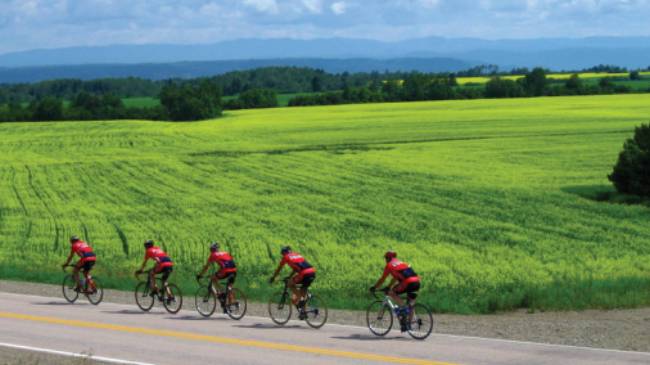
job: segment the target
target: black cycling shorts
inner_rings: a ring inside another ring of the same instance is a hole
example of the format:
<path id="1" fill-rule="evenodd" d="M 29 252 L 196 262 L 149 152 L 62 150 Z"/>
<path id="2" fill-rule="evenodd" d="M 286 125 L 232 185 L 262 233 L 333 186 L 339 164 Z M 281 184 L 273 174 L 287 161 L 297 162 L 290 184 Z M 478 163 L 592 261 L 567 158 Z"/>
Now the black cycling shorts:
<path id="1" fill-rule="evenodd" d="M 313 282 L 315 279 L 315 273 L 310 273 L 312 274 L 307 274 L 303 276 L 302 280 L 300 283 L 302 286 L 302 288 L 309 288 L 309 287 Z"/>
<path id="2" fill-rule="evenodd" d="M 166 282 L 171 274 L 173 270 L 173 267 L 169 266 L 170 267 L 165 267 L 161 269 L 159 273 L 163 274 L 161 278 L 163 282 Z"/>
<path id="3" fill-rule="evenodd" d="M 416 299 L 417 295 L 417 291 L 419 291 L 420 287 L 420 282 L 412 282 L 402 288 L 401 289 L 399 284 L 394 290 L 396 294 L 400 295 L 401 294 L 406 293 L 408 298 L 411 299 Z"/>
<path id="4" fill-rule="evenodd" d="M 84 273 L 88 273 L 94 266 L 95 265 L 95 261 L 87 261 L 80 267 L 83 269 Z"/>
<path id="5" fill-rule="evenodd" d="M 217 273 L 216 272 L 214 276 L 219 280 L 227 280 L 227 284 L 229 285 L 233 285 L 235 282 L 237 274 L 237 272 L 232 272 L 224 275 L 222 276 Z"/>

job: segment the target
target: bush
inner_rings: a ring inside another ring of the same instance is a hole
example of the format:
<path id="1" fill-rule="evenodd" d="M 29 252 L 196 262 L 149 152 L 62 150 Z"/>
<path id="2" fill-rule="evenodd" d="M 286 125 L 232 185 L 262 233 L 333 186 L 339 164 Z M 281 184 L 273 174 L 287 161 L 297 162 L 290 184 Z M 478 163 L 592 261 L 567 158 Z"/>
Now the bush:
<path id="1" fill-rule="evenodd" d="M 608 177 L 613 183 L 619 193 L 630 194 L 646 197 L 650 197 L 650 124 L 636 127 L 634 137 L 627 140 L 624 145 L 623 150 L 619 155 L 618 161 L 614 168 L 612 173 Z"/>

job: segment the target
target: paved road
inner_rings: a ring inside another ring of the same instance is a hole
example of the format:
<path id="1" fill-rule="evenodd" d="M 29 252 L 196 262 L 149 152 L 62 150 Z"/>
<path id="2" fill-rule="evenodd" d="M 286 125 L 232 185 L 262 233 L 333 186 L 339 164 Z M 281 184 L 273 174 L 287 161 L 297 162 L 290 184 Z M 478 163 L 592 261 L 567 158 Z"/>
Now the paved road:
<path id="1" fill-rule="evenodd" d="M 151 313 L 142 313 L 136 306 L 104 303 L 97 307 L 86 304 L 66 304 L 63 299 L 4 293 L 0 293 L 0 350 L 9 344 L 74 353 L 89 353 L 104 358 L 152 364 L 205 364 L 218 362 L 233 364 L 291 364 L 300 361 L 310 364 L 352 364 L 389 363 L 432 365 L 465 364 L 650 364 L 650 353 L 626 352 L 435 334 L 425 341 L 415 341 L 394 331 L 385 338 L 375 338 L 365 328 L 334 325 L 327 325 L 319 330 L 314 330 L 299 322 L 290 322 L 286 327 L 277 327 L 267 318 L 247 317 L 240 322 L 217 316 L 207 320 L 190 311 L 182 311 L 176 315 L 169 315 L 161 308 L 154 308 Z"/>

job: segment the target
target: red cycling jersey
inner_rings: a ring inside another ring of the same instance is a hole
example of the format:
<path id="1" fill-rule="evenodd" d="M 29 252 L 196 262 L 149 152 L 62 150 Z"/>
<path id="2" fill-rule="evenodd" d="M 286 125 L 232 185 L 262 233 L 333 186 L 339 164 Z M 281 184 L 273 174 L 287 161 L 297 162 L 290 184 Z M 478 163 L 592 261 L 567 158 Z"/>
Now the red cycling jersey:
<path id="1" fill-rule="evenodd" d="M 79 261 L 83 263 L 91 261 L 96 261 L 96 257 L 92 249 L 86 242 L 80 240 L 72 244 L 71 250 L 81 258 Z"/>
<path id="2" fill-rule="evenodd" d="M 234 260 L 230 254 L 226 252 L 211 252 L 208 261 L 210 263 L 217 263 L 220 267 L 218 274 L 225 274 L 237 272 L 237 269 Z"/>
<path id="3" fill-rule="evenodd" d="M 312 273 L 315 273 L 316 271 L 304 258 L 304 257 L 297 253 L 289 252 L 282 257 L 281 266 L 287 265 L 297 273 L 301 276 Z"/>
<path id="4" fill-rule="evenodd" d="M 160 268 L 168 267 L 172 267 L 173 263 L 167 254 L 160 248 L 156 246 L 154 246 L 147 249 L 145 255 L 145 259 L 152 259 L 156 262 L 156 266 Z"/>
<path id="5" fill-rule="evenodd" d="M 406 283 L 419 282 L 420 280 L 418 276 L 408 264 L 401 261 L 394 257 L 390 262 L 388 262 L 385 268 L 382 277 L 383 281 L 388 275 L 392 275 L 399 283 Z"/>

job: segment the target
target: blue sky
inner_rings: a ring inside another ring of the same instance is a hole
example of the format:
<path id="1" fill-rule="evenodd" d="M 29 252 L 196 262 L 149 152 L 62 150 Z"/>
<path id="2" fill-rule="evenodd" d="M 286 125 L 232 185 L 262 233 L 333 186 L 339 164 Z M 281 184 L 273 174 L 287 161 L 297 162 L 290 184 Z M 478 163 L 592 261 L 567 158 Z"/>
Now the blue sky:
<path id="1" fill-rule="evenodd" d="M 281 37 L 302 38 L 342 37 L 393 40 L 428 36 L 498 38 L 579 37 L 598 35 L 630 36 L 635 35 L 650 35 L 650 0 L 0 0 L 0 53 L 37 48 L 52 48 L 85 45 L 160 43 L 210 43 L 228 39 Z"/>

